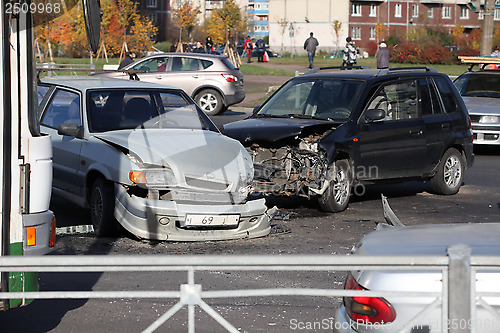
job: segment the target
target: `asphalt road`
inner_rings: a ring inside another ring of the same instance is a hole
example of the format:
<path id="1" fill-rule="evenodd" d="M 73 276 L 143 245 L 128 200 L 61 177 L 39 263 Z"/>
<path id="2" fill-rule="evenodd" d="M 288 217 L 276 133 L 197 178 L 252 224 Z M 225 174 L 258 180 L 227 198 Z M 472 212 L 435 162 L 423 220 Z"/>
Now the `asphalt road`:
<path id="1" fill-rule="evenodd" d="M 280 218 L 275 220 L 272 234 L 259 239 L 192 243 L 142 241 L 126 233 L 118 238 L 95 238 L 92 233 L 59 235 L 54 255 L 115 254 L 119 255 L 148 254 L 186 255 L 191 254 L 348 254 L 353 246 L 367 233 L 374 230 L 376 223 L 383 220 L 380 194 L 386 195 L 394 211 L 403 223 L 410 225 L 445 223 L 484 223 L 500 221 L 500 178 L 497 173 L 500 162 L 500 148 L 476 150 L 476 159 L 473 168 L 466 171 L 464 185 L 456 196 L 439 196 L 432 194 L 429 183 L 411 182 L 393 185 L 368 187 L 363 195 L 352 198 L 348 209 L 342 213 L 328 214 L 319 212 L 315 203 L 300 199 L 269 198 L 268 206 L 277 205 L 281 211 Z M 38 300 L 27 307 L 0 313 L 1 332 L 137 332 L 143 330 L 173 305 L 175 301 L 155 300 L 118 299 L 114 300 Z M 310 332 L 330 331 L 328 324 L 317 330 L 298 330 L 299 325 L 317 322 L 328 323 L 340 301 L 324 297 L 259 297 L 210 300 L 215 309 L 243 332 L 288 332 L 293 331 Z M 111 273 L 40 274 L 40 285 L 43 290 L 162 290 L 179 290 L 179 284 L 186 282 L 186 275 L 179 273 L 164 274 L 145 272 L 138 275 Z M 277 287 L 342 288 L 345 272 L 327 272 L 323 273 L 303 272 L 254 273 L 217 271 L 196 275 L 196 281 L 203 284 L 203 289 L 232 289 Z M 88 212 L 75 206 L 60 198 L 53 198 L 51 209 L 56 213 L 58 226 L 90 224 Z M 183 309 L 161 327 L 157 332 L 187 332 L 187 310 Z M 196 332 L 223 332 L 222 327 L 198 308 L 196 312 Z M 219 124 L 240 119 L 249 113 L 249 109 L 234 108 L 222 116 L 212 117 Z"/>

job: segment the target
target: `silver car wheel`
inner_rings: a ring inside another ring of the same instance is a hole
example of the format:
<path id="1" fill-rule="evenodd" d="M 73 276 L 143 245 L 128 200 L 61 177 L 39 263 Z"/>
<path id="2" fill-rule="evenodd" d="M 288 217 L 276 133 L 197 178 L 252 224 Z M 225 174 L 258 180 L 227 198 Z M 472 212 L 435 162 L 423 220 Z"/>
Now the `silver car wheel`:
<path id="1" fill-rule="evenodd" d="M 207 115 L 212 116 L 217 114 L 221 112 L 224 106 L 223 103 L 223 99 L 220 93 L 213 89 L 205 89 L 200 92 L 195 96 L 195 100 L 199 106 Z"/>
<path id="2" fill-rule="evenodd" d="M 205 93 L 200 97 L 200 101 L 199 105 L 202 109 L 203 111 L 208 112 L 212 112 L 216 109 L 218 102 L 217 97 L 210 93 Z"/>
<path id="3" fill-rule="evenodd" d="M 350 184 L 345 170 L 341 168 L 337 168 L 336 178 L 334 182 L 334 186 L 333 190 L 335 201 L 340 205 L 344 204 L 345 202 L 348 198 L 349 194 L 349 190 Z"/>
<path id="4" fill-rule="evenodd" d="M 461 162 L 457 157 L 452 155 L 446 161 L 444 166 L 444 170 L 443 174 L 445 183 L 451 188 L 451 187 L 455 187 L 461 182 L 462 176 L 462 169 Z"/>

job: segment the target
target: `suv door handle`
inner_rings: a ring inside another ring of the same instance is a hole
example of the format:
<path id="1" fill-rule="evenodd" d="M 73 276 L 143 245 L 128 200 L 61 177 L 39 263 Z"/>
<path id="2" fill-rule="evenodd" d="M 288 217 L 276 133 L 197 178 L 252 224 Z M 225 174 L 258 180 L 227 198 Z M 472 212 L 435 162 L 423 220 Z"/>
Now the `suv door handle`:
<path id="1" fill-rule="evenodd" d="M 196 75 L 191 76 L 196 79 L 199 78 L 199 77 L 200 76 Z"/>
<path id="2" fill-rule="evenodd" d="M 422 135 L 423 133 L 423 131 L 421 130 L 410 130 L 410 134 L 413 135 Z"/>
<path id="3" fill-rule="evenodd" d="M 156 78 L 159 80 L 163 79 L 162 78 L 162 76 L 157 76 Z"/>
<path id="4" fill-rule="evenodd" d="M 450 126 L 450 124 L 448 123 L 442 123 L 441 126 L 443 129 L 451 127 Z"/>

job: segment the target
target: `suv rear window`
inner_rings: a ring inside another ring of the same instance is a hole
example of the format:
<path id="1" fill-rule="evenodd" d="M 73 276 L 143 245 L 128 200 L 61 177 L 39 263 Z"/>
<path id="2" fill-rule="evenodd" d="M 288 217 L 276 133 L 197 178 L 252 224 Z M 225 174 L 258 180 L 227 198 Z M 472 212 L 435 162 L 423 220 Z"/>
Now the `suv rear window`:
<path id="1" fill-rule="evenodd" d="M 221 60 L 229 69 L 234 70 L 232 69 L 237 69 L 237 67 L 236 67 L 230 62 L 228 58 L 222 58 Z"/>

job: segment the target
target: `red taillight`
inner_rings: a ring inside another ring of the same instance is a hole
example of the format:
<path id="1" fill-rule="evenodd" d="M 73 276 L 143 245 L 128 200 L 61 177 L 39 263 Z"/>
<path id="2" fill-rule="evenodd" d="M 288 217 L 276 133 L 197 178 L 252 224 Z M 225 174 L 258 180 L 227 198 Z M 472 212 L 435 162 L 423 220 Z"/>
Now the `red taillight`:
<path id="1" fill-rule="evenodd" d="M 229 74 L 221 74 L 227 82 L 237 82 L 238 80 L 238 79 L 235 75 Z"/>
<path id="2" fill-rule="evenodd" d="M 386 324 L 394 321 L 396 317 L 396 313 L 392 305 L 384 298 L 372 297 L 344 297 L 344 304 L 346 311 L 350 318 L 357 322 L 367 324 Z M 367 290 L 359 285 L 351 273 L 349 275 L 345 288 L 347 290 Z"/>

